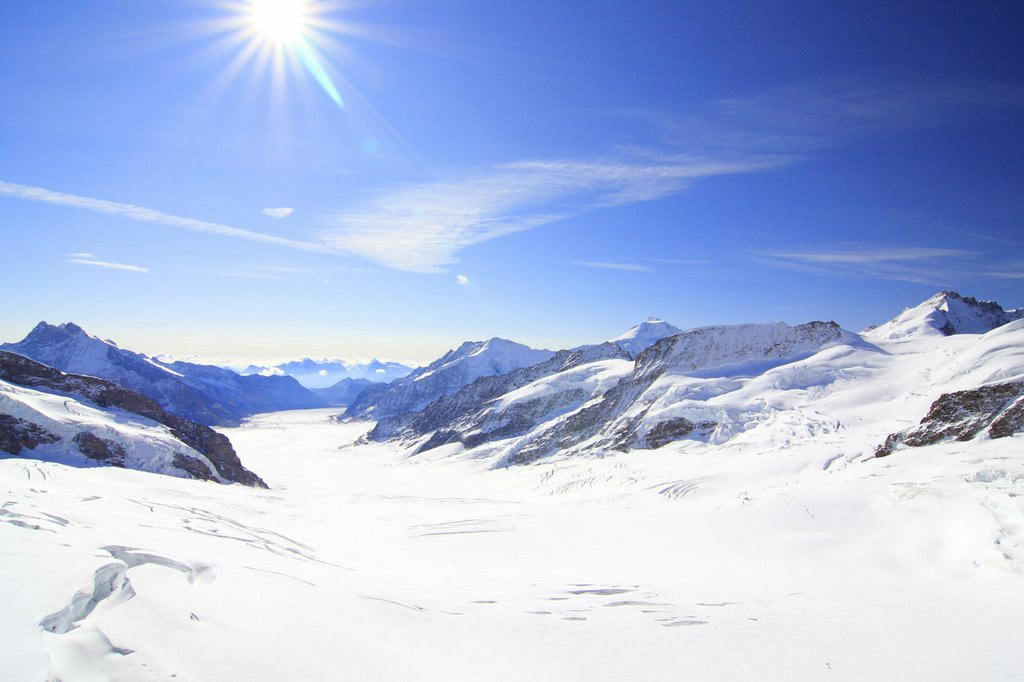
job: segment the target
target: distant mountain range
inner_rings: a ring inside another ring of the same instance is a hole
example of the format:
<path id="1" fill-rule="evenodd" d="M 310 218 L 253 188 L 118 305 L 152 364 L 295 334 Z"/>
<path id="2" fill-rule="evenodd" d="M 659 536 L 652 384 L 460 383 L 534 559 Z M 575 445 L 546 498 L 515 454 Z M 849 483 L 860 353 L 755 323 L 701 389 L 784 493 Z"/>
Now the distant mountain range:
<path id="1" fill-rule="evenodd" d="M 945 290 L 861 335 L 841 330 L 835 322 L 717 326 L 681 331 L 657 319 L 648 320 L 611 342 L 560 352 L 538 362 L 501 371 L 445 373 L 469 353 L 490 356 L 487 346 L 466 346 L 411 374 L 406 382 L 364 392 L 351 406 L 349 416 L 378 420 L 366 439 L 404 444 L 413 455 L 438 450 L 451 455 L 467 450 L 500 466 L 528 463 L 548 456 L 658 448 L 678 440 L 728 443 L 765 422 L 792 421 L 795 437 L 842 428 L 819 412 L 830 401 L 876 401 L 883 406 L 875 417 L 884 423 L 897 414 L 904 424 L 927 418 L 879 444 L 878 455 L 945 437 L 1005 436 L 1018 431 L 1024 422 L 1024 390 L 1017 385 L 1024 377 L 1024 324 L 1022 312 Z M 447 380 L 417 391 L 416 377 L 429 377 L 444 374 Z M 948 374 L 959 354 L 966 365 Z M 950 336 L 963 336 L 965 342 L 943 341 Z M 926 395 L 934 404 L 916 407 Z M 958 420 L 971 428 L 949 425 Z"/>
<path id="2" fill-rule="evenodd" d="M 428 365 L 410 370 L 395 363 L 368 363 L 375 376 L 403 373 L 388 383 L 347 376 L 329 386 L 309 390 L 281 372 L 322 376 L 333 361 L 296 360 L 260 374 L 241 375 L 219 367 L 181 362 L 165 363 L 93 337 L 76 325 L 41 323 L 21 342 L 0 346 L 10 364 L 21 355 L 60 371 L 98 377 L 150 399 L 170 415 L 204 424 L 234 424 L 253 413 L 327 406 L 347 406 L 344 418 L 376 421 L 366 440 L 395 442 L 413 455 L 451 456 L 467 451 L 498 466 L 528 463 L 551 456 L 661 448 L 671 442 L 739 443 L 768 422 L 797 438 L 812 438 L 848 427 L 832 415 L 857 406 L 880 429 L 875 456 L 946 438 L 1003 437 L 1020 431 L 1024 417 L 1024 312 L 945 290 L 883 324 L 856 335 L 830 321 L 714 326 L 684 331 L 653 317 L 609 341 L 556 352 L 533 348 L 501 338 L 465 342 Z M 20 424 L 32 401 L 8 387 L 0 408 L 11 449 L 30 449 L 70 438 L 50 417 L 28 420 L 41 430 Z M 96 400 L 66 388 L 54 377 L 48 389 L 78 400 Z M 227 478 L 208 457 L 214 477 Z"/>
<path id="3" fill-rule="evenodd" d="M 41 321 L 21 342 L 0 344 L 0 350 L 16 353 L 62 371 L 102 378 L 150 398 L 170 413 L 207 425 L 234 424 L 255 413 L 326 406 L 325 401 L 300 385 L 294 378 L 285 376 L 243 376 L 224 368 L 178 361 L 166 364 L 144 355 L 120 348 L 114 343 L 90 335 L 72 322 L 54 326 Z"/>
<path id="4" fill-rule="evenodd" d="M 291 376 L 306 388 L 322 389 L 331 387 L 346 379 L 361 380 L 377 383 L 387 383 L 411 373 L 412 368 L 397 362 L 382 361 L 374 359 L 367 363 L 363 363 L 340 359 L 318 358 L 301 358 L 271 366 L 250 365 L 241 371 L 242 375 Z"/>

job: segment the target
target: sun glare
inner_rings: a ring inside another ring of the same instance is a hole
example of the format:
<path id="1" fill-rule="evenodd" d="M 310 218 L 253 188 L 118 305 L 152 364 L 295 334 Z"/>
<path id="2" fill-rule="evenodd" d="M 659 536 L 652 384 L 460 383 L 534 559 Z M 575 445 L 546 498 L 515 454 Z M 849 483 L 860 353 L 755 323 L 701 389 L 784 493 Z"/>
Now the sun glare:
<path id="1" fill-rule="evenodd" d="M 250 0 L 249 17 L 256 32 L 263 38 L 273 43 L 291 43 L 303 37 L 308 22 L 307 9 L 307 0 Z"/>

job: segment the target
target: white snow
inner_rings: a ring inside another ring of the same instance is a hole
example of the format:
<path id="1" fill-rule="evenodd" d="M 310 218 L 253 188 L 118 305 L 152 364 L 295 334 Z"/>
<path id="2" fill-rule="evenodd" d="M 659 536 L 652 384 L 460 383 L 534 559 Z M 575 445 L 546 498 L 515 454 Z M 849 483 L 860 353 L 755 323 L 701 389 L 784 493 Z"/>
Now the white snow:
<path id="1" fill-rule="evenodd" d="M 481 342 L 467 342 L 444 358 L 430 365 L 422 371 L 417 370 L 411 374 L 413 381 L 421 381 L 436 374 L 455 371 L 459 376 L 460 385 L 471 383 L 476 378 L 506 373 L 515 369 L 531 366 L 548 359 L 555 354 L 550 351 L 531 348 L 522 344 L 498 338 L 494 338 Z"/>
<path id="2" fill-rule="evenodd" d="M 621 335 L 608 341 L 616 344 L 634 357 L 658 341 L 669 336 L 679 333 L 681 330 L 667 322 L 655 317 L 650 317 L 643 322 L 631 328 Z"/>
<path id="3" fill-rule="evenodd" d="M 561 372 L 549 375 L 506 394 L 494 401 L 493 409 L 497 411 L 504 410 L 517 403 L 575 389 L 581 389 L 590 394 L 598 395 L 608 390 L 617 382 L 631 373 L 633 368 L 633 361 L 615 359 L 589 363 Z"/>
<path id="4" fill-rule="evenodd" d="M 905 309 L 894 319 L 874 329 L 864 332 L 865 336 L 870 338 L 896 340 L 924 336 L 942 336 L 947 334 L 942 330 L 951 331 L 957 334 L 981 334 L 1012 320 L 1020 318 L 1022 313 L 1017 309 L 1003 310 L 996 304 L 963 297 L 954 292 L 943 291 L 938 293 L 919 305 Z"/>
<path id="5" fill-rule="evenodd" d="M 849 680 L 1018 679 L 1024 659 L 1018 640 L 1024 624 L 1024 508 L 1021 503 L 1024 468 L 1020 438 L 908 450 L 883 460 L 846 461 L 841 438 L 705 447 L 688 444 L 604 458 L 585 458 L 492 472 L 459 458 L 421 463 L 385 446 L 347 447 L 367 426 L 332 422 L 328 410 L 267 414 L 228 432 L 246 463 L 269 482 L 271 491 L 216 485 L 112 469 L 81 469 L 27 459 L 0 460 L 0 485 L 7 493 L 0 520 L 0 576 L 9 587 L 1 617 L 0 666 L 9 680 L 219 680 L 223 679 L 506 680 L 738 679 Z M 66 633 L 44 632 L 40 622 L 65 624 Z"/>
<path id="6" fill-rule="evenodd" d="M 268 482 L 270 490 L 211 484 L 111 468 L 83 468 L 31 458 L 0 458 L 0 578 L 8 588 L 0 615 L 0 669 L 9 680 L 280 680 L 284 679 L 449 680 L 1018 680 L 1024 662 L 1024 435 L 906 448 L 880 460 L 869 455 L 888 434 L 917 423 L 940 393 L 1024 377 L 1024 322 L 1013 322 L 985 334 L 873 336 L 867 341 L 848 333 L 824 347 L 787 345 L 766 363 L 741 352 L 751 333 L 730 332 L 724 342 L 679 348 L 677 370 L 660 376 L 642 397 L 652 421 L 669 415 L 710 416 L 720 425 L 710 441 L 684 440 L 656 449 L 555 456 L 529 466 L 492 469 L 506 444 L 498 441 L 470 451 L 449 445 L 421 456 L 388 444 L 354 444 L 371 423 L 339 423 L 332 409 L 263 414 L 227 433 L 245 465 Z M 501 407 L 577 386 L 591 391 L 627 374 L 632 363 L 614 360 L 591 363 L 520 388 L 494 402 Z M 58 416 L 64 406 L 49 402 L 35 411 Z M 779 330 L 761 328 L 758 339 L 782 339 Z"/>

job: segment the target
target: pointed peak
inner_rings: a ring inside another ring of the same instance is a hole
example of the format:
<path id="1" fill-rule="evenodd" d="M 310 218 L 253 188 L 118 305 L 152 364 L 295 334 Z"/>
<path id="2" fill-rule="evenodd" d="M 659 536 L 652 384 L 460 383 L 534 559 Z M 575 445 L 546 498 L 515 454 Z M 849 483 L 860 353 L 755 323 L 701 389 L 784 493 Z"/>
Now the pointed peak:
<path id="1" fill-rule="evenodd" d="M 951 335 L 969 333 L 985 333 L 1021 317 L 1021 312 L 1017 310 L 1005 310 L 996 301 L 985 301 L 950 290 L 943 290 L 917 305 L 906 309 L 890 321 L 871 330 L 866 330 L 865 334 L 876 338 L 899 339 L 920 336 Z"/>

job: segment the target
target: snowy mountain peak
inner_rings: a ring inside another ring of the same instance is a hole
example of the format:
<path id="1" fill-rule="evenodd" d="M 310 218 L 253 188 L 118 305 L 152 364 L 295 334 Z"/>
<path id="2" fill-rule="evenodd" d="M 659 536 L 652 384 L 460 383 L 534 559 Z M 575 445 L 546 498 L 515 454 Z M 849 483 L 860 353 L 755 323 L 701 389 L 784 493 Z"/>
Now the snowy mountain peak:
<path id="1" fill-rule="evenodd" d="M 498 337 L 493 337 L 484 341 L 467 341 L 424 368 L 417 369 L 408 376 L 410 380 L 419 381 L 441 370 L 459 365 L 465 365 L 474 378 L 487 375 L 502 374 L 516 368 L 529 366 L 548 359 L 554 354 L 550 351 L 534 349 L 522 344 Z"/>
<path id="2" fill-rule="evenodd" d="M 364 416 L 372 415 L 376 419 L 407 412 L 417 412 L 439 397 L 450 395 L 479 378 L 505 374 L 513 370 L 531 366 L 554 357 L 553 351 L 534 348 L 499 337 L 493 337 L 484 341 L 468 341 L 426 366 L 418 368 L 405 377 L 392 382 L 386 390 L 374 390 L 360 395 L 349 408 L 349 413 Z"/>
<path id="3" fill-rule="evenodd" d="M 948 336 L 956 334 L 978 334 L 985 333 L 1024 316 L 1024 310 L 1019 309 L 1005 310 L 996 301 L 984 301 L 949 290 L 942 290 L 917 306 L 905 309 L 898 316 L 886 323 L 864 334 L 869 337 L 894 340 L 923 336 Z"/>
<path id="4" fill-rule="evenodd" d="M 648 318 L 643 322 L 631 328 L 621 335 L 609 341 L 615 344 L 634 357 L 661 339 L 680 333 L 680 329 L 669 323 L 653 316 Z"/>

